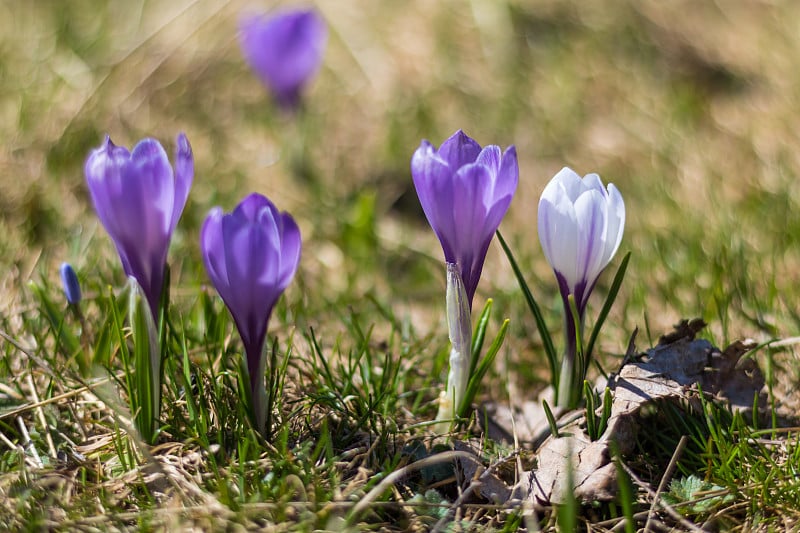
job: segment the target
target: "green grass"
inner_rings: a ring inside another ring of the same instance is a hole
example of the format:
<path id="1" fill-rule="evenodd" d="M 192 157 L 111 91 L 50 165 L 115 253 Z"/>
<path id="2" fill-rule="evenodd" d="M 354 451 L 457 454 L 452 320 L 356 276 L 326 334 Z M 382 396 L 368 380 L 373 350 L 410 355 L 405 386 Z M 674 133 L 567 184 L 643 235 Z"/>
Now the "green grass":
<path id="1" fill-rule="evenodd" d="M 795 337 L 800 329 L 800 189 L 800 143 L 796 137 L 797 33 L 788 23 L 799 15 L 796 4 L 692 4 L 692 14 L 660 3 L 622 2 L 449 0 L 439 3 L 347 0 L 319 7 L 331 28 L 325 64 L 297 117 L 278 114 L 240 56 L 234 33 L 243 2 L 126 2 L 10 0 L 0 7 L 0 249 L 0 521 L 11 530 L 238 528 L 391 530 L 432 529 L 459 498 L 451 462 L 411 470 L 356 515 L 353 507 L 392 474 L 447 448 L 429 432 L 448 359 L 441 251 L 418 206 L 408 164 L 422 137 L 438 144 L 459 127 L 483 144 L 517 145 L 521 185 L 501 228 L 559 345 L 561 300 L 538 243 L 534 209 L 545 184 L 564 164 L 616 184 L 625 198 L 628 220 L 619 256 L 601 279 L 587 311 L 587 327 L 593 326 L 623 254 L 631 252 L 626 279 L 593 349 L 605 369 L 616 369 L 634 328 L 639 327 L 638 349 L 649 347 L 680 318 L 702 316 L 710 325 L 702 334 L 721 347 L 738 338 L 767 340 Z M 667 411 L 652 414 L 663 438 L 641 439 L 635 455 L 618 459 L 636 475 L 620 503 L 578 507 L 578 516 L 470 501 L 458 508 L 446 530 L 548 530 L 576 519 L 580 527 L 611 528 L 627 515 L 643 528 L 650 505 L 645 486 L 654 490 L 682 434 L 690 437 L 673 477 L 688 487 L 700 479 L 713 504 L 698 504 L 676 484 L 674 509 L 692 523 L 734 530 L 793 529 L 800 523 L 800 447 L 792 416 L 800 370 L 794 343 L 752 353 L 767 377 L 772 421 L 745 419 L 709 402 L 691 418 Z M 186 131 L 196 156 L 196 181 L 170 251 L 172 286 L 160 432 L 156 447 L 145 446 L 132 430 L 120 335 L 111 307 L 125 282 L 112 245 L 94 217 L 83 178 L 82 162 L 106 132 L 124 146 L 153 135 L 171 151 L 177 131 Z M 249 191 L 260 191 L 297 219 L 305 242 L 299 273 L 274 312 L 269 329 L 275 396 L 270 440 L 253 431 L 238 395 L 237 374 L 242 348 L 230 318 L 202 270 L 198 242 L 199 227 L 212 205 L 228 210 Z M 474 307 L 494 299 L 489 339 L 510 319 L 504 345 L 484 379 L 476 401 L 531 401 L 548 380 L 546 350 L 500 245 L 493 242 Z M 80 316 L 63 301 L 56 269 L 63 260 L 75 265 L 85 297 Z M 500 467 L 515 445 L 483 437 L 483 467 Z M 661 510 L 656 518 L 670 524 L 676 520 Z"/>

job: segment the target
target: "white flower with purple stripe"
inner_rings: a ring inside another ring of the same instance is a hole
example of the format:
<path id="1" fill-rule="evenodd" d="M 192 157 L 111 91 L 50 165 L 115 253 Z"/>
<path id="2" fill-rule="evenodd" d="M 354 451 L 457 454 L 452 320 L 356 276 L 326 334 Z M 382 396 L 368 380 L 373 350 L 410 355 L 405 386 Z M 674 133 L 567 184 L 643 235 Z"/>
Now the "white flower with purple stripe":
<path id="1" fill-rule="evenodd" d="M 588 298 L 600 274 L 610 262 L 619 247 L 623 235 L 625 220 L 625 207 L 623 199 L 617 188 L 611 183 L 606 190 L 598 174 L 588 174 L 582 178 L 567 166 L 556 174 L 543 191 L 539 204 L 538 219 L 538 228 L 541 244 L 546 258 L 555 271 L 562 297 L 566 304 L 569 293 L 573 295 L 581 318 L 585 309 Z"/>

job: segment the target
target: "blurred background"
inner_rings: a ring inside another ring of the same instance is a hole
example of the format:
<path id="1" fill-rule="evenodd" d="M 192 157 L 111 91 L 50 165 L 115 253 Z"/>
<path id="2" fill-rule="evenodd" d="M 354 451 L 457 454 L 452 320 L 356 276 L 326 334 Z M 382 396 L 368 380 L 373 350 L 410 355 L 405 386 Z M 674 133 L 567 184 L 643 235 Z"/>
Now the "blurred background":
<path id="1" fill-rule="evenodd" d="M 588 323 L 592 324 L 623 253 L 632 252 L 628 275 L 599 347 L 608 354 L 621 354 L 634 327 L 640 327 L 639 346 L 646 347 L 682 317 L 701 316 L 711 324 L 707 334 L 719 344 L 741 337 L 763 339 L 796 335 L 800 254 L 800 138 L 797 125 L 800 102 L 800 3 L 792 1 L 600 0 L 321 0 L 313 4 L 329 24 L 328 48 L 321 71 L 306 93 L 300 114 L 280 113 L 241 57 L 236 26 L 243 13 L 267 11 L 290 3 L 195 1 L 6 0 L 0 6 L 0 313 L 12 316 L 23 307 L 26 280 L 45 278 L 56 284 L 58 263 L 70 260 L 85 280 L 100 278 L 122 285 L 123 277 L 111 243 L 94 216 L 83 177 L 83 162 L 107 132 L 116 143 L 130 147 L 144 136 L 156 137 L 172 154 L 176 133 L 186 131 L 196 158 L 195 184 L 170 252 L 176 304 L 189 302 L 206 279 L 199 258 L 197 232 L 207 211 L 216 204 L 229 211 L 247 192 L 260 191 L 299 220 L 305 244 L 298 280 L 286 297 L 309 308 L 297 327 L 325 327 L 326 318 L 374 300 L 414 326 L 419 334 L 444 336 L 444 269 L 440 247 L 422 215 L 410 177 L 409 160 L 423 137 L 438 145 L 460 127 L 482 144 L 516 145 L 520 160 L 520 187 L 501 229 L 523 267 L 555 330 L 560 327 L 560 299 L 536 235 L 536 208 L 543 186 L 564 165 L 616 184 L 625 198 L 628 218 L 622 247 L 589 304 Z M 477 309 L 491 296 L 500 314 L 512 318 L 509 364 L 521 371 L 539 351 L 535 329 L 504 256 L 494 243 L 476 297 Z"/>

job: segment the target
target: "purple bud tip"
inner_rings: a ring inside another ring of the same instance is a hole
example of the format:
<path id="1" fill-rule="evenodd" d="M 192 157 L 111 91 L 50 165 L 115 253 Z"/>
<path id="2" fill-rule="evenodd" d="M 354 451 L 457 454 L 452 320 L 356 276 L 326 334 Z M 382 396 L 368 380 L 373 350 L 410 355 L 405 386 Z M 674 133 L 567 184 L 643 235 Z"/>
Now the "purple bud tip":
<path id="1" fill-rule="evenodd" d="M 78 278 L 73 268 L 70 264 L 65 262 L 60 267 L 60 273 L 63 289 L 67 300 L 70 305 L 77 305 L 81 299 L 81 291 Z"/>

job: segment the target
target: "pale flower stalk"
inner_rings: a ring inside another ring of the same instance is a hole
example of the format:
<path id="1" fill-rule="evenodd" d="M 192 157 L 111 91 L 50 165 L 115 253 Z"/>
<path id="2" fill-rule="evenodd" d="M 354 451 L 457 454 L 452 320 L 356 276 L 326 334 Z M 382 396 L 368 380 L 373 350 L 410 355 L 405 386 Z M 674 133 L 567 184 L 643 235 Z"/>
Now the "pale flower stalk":
<path id="1" fill-rule="evenodd" d="M 572 170 L 564 166 L 553 178 L 544 189 L 539 203 L 538 220 L 538 231 L 544 253 L 556 276 L 565 309 L 565 350 L 558 387 L 557 406 L 574 407 L 580 396 L 580 389 L 588 367 L 588 361 L 580 360 L 576 339 L 577 335 L 583 336 L 584 316 L 588 299 L 601 273 L 611 261 L 619 247 L 623 236 L 625 220 L 625 206 L 622 196 L 613 184 L 604 187 L 600 177 L 594 173 L 581 177 Z M 574 300 L 578 316 L 577 325 L 574 320 L 569 300 L 570 295 Z"/>
<path id="2" fill-rule="evenodd" d="M 469 372 L 471 356 L 471 313 L 468 295 L 457 264 L 447 263 L 446 309 L 451 347 L 449 361 L 449 371 L 447 381 L 446 390 L 441 393 L 437 420 L 444 421 L 452 420 L 455 416 L 463 399 L 469 380 Z M 437 427 L 442 432 L 446 432 L 449 428 L 449 421 Z"/>

